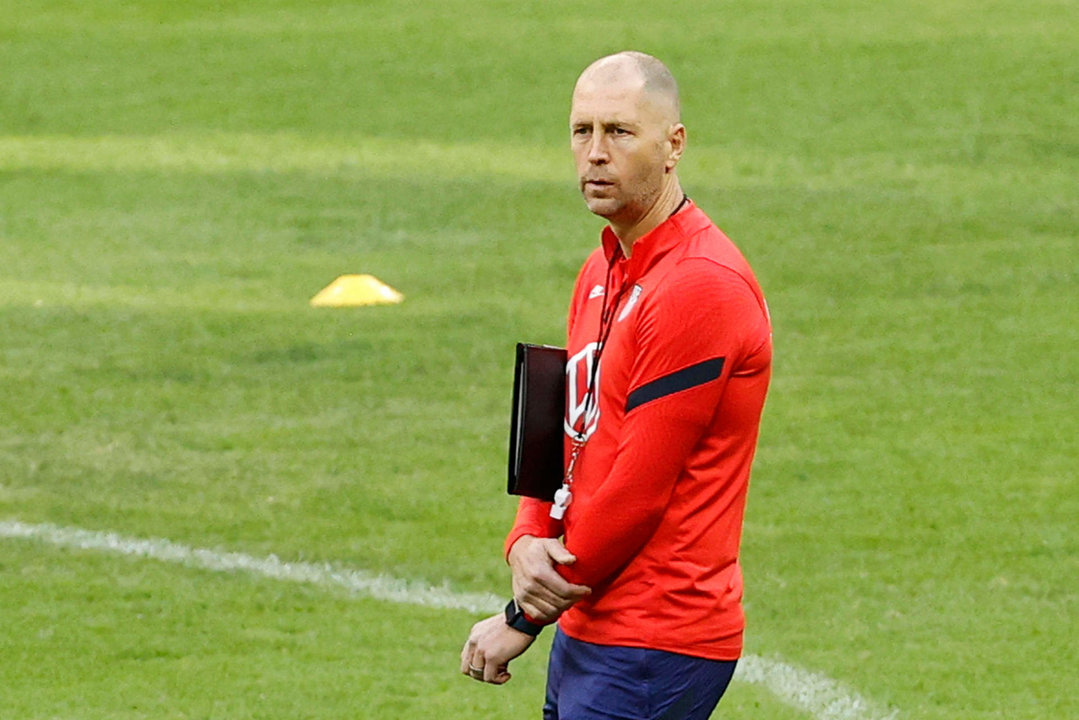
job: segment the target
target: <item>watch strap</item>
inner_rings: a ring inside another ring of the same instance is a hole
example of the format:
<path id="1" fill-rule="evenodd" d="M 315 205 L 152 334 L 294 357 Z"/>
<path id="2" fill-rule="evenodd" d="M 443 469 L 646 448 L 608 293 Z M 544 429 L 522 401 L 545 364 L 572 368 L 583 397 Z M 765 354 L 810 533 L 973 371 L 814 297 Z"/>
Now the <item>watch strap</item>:
<path id="1" fill-rule="evenodd" d="M 515 598 L 510 600 L 505 609 L 506 624 L 514 629 L 534 637 L 539 635 L 543 628 L 543 625 L 537 623 L 530 619 L 519 606 Z"/>

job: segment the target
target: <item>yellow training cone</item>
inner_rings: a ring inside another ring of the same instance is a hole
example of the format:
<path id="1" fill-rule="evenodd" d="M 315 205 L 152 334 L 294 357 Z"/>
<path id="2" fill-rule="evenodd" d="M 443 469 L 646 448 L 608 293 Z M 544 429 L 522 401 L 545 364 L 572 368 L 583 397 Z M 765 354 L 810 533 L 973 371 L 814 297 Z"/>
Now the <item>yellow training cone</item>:
<path id="1" fill-rule="evenodd" d="M 399 303 L 405 298 L 402 294 L 371 275 L 344 275 L 339 277 L 310 300 L 310 305 L 314 307 L 342 307 Z"/>

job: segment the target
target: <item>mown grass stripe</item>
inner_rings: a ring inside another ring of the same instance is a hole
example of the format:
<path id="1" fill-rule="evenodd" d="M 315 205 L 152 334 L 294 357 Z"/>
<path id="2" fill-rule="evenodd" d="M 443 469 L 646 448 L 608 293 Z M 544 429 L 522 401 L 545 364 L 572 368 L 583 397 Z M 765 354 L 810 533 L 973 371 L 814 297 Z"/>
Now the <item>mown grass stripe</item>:
<path id="1" fill-rule="evenodd" d="M 116 173 L 120 172 L 167 172 L 172 174 L 206 175 L 236 173 L 296 173 L 320 176 L 426 179 L 494 178 L 512 182 L 538 182 L 574 185 L 574 174 L 568 146 L 489 141 L 448 143 L 416 138 L 402 139 L 362 135 L 316 136 L 284 132 L 213 132 L 136 135 L 0 135 L 0 171 Z M 773 187 L 794 182 L 808 189 L 856 188 L 888 177 L 890 183 L 932 185 L 935 191 L 955 185 L 985 184 L 1014 190 L 1017 182 L 1051 189 L 1070 179 L 1071 168 L 1056 164 L 1043 165 L 1035 172 L 1004 163 L 973 166 L 871 152 L 813 160 L 752 145 L 716 147 L 698 145 L 679 166 L 692 186 L 718 184 L 724 187 Z"/>
<path id="2" fill-rule="evenodd" d="M 286 133 L 217 133 L 202 134 L 106 135 L 87 137 L 52 135 L 0 136 L 0 170 L 40 170 L 93 172 L 167 171 L 171 173 L 205 174 L 239 172 L 308 173 L 327 175 L 354 173 L 375 177 L 416 177 L 504 176 L 518 180 L 572 182 L 572 167 L 568 154 L 520 145 L 489 143 L 442 143 L 427 140 L 366 137 L 315 137 Z"/>

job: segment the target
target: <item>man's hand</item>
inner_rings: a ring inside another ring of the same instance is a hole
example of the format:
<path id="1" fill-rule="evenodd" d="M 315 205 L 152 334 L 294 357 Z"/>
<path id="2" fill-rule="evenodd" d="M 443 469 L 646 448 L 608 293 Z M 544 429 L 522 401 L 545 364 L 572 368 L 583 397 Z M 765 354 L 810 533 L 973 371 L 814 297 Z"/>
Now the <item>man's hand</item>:
<path id="1" fill-rule="evenodd" d="M 525 534 L 511 546 L 508 558 L 513 574 L 512 584 L 514 597 L 528 616 L 543 623 L 553 622 L 563 612 L 579 600 L 592 592 L 588 587 L 569 583 L 553 568 L 557 564 L 569 565 L 577 560 L 558 539 L 540 538 Z"/>
<path id="2" fill-rule="evenodd" d="M 505 615 L 500 613 L 475 624 L 461 654 L 461 672 L 479 681 L 500 685 L 511 679 L 511 675 L 508 671 L 509 661 L 521 655 L 535 641 L 534 637 L 510 627 L 506 624 Z"/>

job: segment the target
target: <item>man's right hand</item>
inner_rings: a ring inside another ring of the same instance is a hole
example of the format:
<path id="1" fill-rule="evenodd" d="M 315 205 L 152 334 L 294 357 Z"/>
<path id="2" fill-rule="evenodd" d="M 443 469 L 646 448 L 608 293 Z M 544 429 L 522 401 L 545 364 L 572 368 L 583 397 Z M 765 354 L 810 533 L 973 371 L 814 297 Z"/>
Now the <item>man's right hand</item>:
<path id="1" fill-rule="evenodd" d="M 543 623 L 553 622 L 563 612 L 579 600 L 592 592 L 588 587 L 569 583 L 555 569 L 555 564 L 570 565 L 577 560 L 558 539 L 546 538 L 524 535 L 513 544 L 508 555 L 513 577 L 513 593 L 521 608 L 532 618 Z"/>

